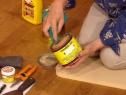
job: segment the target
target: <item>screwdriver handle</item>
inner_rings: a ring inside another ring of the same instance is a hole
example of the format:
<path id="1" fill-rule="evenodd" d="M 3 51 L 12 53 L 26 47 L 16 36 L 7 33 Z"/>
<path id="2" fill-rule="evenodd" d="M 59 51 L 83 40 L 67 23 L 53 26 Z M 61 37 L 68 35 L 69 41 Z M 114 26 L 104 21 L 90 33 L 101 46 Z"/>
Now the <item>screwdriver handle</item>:
<path id="1" fill-rule="evenodd" d="M 35 66 L 32 66 L 31 68 L 26 74 L 27 77 L 31 76 L 37 69 L 37 68 L 36 64 Z"/>
<path id="2" fill-rule="evenodd" d="M 18 74 L 16 74 L 15 78 L 18 79 L 23 80 L 23 81 L 27 79 L 29 77 L 36 71 L 37 67 L 38 66 L 34 66 L 30 64 L 28 65 L 21 70 Z"/>
<path id="3" fill-rule="evenodd" d="M 25 78 L 25 72 L 31 67 L 29 63 L 28 65 L 27 65 L 22 69 L 20 70 L 22 71 L 18 71 L 20 72 L 16 74 L 15 77 L 16 79 L 20 79 L 23 80 L 21 79 L 23 75 Z"/>

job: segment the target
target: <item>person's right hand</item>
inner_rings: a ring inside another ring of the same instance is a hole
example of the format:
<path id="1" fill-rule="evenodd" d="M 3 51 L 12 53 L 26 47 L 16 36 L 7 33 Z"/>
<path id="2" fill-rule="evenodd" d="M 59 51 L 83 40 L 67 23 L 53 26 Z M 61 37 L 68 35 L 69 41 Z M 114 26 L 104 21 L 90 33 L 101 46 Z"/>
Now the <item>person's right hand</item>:
<path id="1" fill-rule="evenodd" d="M 61 30 L 63 26 L 64 22 L 64 7 L 66 0 L 55 0 L 52 4 L 49 9 L 49 13 L 47 17 L 44 19 L 43 26 L 43 31 L 46 36 L 49 37 L 48 31 L 50 27 L 52 28 L 54 40 L 57 40 L 57 35 Z"/>
<path id="2" fill-rule="evenodd" d="M 64 67 L 69 69 L 71 68 L 74 68 L 81 64 L 85 61 L 86 61 L 87 58 L 93 55 L 98 51 L 105 47 L 105 46 L 100 39 L 101 38 L 97 39 L 94 41 L 84 46 L 84 50 L 81 51 L 78 56 L 77 59 L 70 64 L 69 64 L 66 66 Z"/>

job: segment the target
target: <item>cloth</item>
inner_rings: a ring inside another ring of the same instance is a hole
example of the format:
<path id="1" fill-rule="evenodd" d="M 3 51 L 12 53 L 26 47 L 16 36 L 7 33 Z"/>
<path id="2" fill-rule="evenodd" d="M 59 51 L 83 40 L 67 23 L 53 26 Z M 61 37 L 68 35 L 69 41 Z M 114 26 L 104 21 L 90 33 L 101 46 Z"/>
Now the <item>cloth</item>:
<path id="1" fill-rule="evenodd" d="M 104 45 L 109 46 L 111 47 L 114 52 L 118 55 L 120 55 L 120 47 L 119 45 L 123 39 L 126 39 L 126 0 L 96 0 L 96 3 L 108 14 L 109 18 L 109 19 L 106 23 L 103 29 L 100 34 L 100 38 Z"/>

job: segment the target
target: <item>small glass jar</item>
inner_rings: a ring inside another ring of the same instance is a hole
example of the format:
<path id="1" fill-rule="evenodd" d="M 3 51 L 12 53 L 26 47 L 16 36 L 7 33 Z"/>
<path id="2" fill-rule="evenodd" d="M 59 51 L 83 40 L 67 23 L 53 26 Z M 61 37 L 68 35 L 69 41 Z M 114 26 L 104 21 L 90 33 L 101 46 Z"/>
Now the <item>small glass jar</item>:
<path id="1" fill-rule="evenodd" d="M 2 77 L 2 81 L 6 83 L 10 83 L 14 82 L 15 78 L 14 79 L 15 71 L 16 71 L 14 67 L 10 66 L 5 66 L 7 67 L 3 67 L 1 70 Z"/>

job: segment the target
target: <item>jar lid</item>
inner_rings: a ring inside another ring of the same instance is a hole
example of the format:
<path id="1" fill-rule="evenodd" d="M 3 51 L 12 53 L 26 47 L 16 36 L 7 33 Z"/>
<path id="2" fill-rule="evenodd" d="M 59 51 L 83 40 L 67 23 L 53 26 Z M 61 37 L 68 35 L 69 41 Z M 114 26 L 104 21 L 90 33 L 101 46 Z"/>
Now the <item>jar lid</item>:
<path id="1" fill-rule="evenodd" d="M 39 63 L 45 67 L 52 67 L 56 66 L 56 65 L 58 62 L 54 55 L 52 53 L 48 53 L 43 55 L 39 58 Z"/>
<path id="2" fill-rule="evenodd" d="M 16 71 L 14 67 L 10 66 L 5 66 L 7 67 L 3 67 L 1 70 L 1 74 L 6 76 L 10 76 L 15 74 L 15 70 Z"/>

